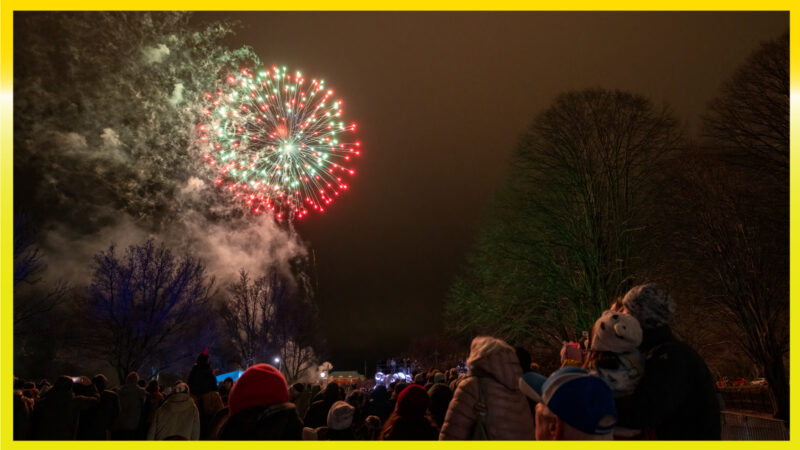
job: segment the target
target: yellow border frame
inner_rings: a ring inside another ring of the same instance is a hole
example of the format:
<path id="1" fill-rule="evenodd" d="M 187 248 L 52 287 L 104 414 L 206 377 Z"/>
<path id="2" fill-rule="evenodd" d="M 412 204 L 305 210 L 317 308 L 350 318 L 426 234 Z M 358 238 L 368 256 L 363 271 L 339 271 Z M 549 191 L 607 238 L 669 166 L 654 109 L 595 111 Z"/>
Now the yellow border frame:
<path id="1" fill-rule="evenodd" d="M 184 443 L 174 442 L 57 442 L 13 441 L 13 405 L 11 399 L 13 376 L 13 310 L 13 141 L 12 137 L 13 99 L 13 10 L 164 10 L 164 3 L 150 0 L 135 2 L 115 2 L 112 9 L 108 2 L 77 1 L 66 3 L 51 1 L 26 2 L 21 0 L 6 0 L 0 7 L 0 422 L 0 446 L 5 449 L 61 448 L 66 449 L 104 449 L 108 447 L 138 449 L 144 445 L 171 448 L 187 446 L 193 448 L 203 447 L 218 448 L 224 443 L 211 441 Z M 518 1 L 505 1 L 488 4 L 475 1 L 419 1 L 374 3 L 362 0 L 350 0 L 337 4 L 315 0 L 294 4 L 277 5 L 251 0 L 236 3 L 240 10 L 255 10 L 266 8 L 273 10 L 370 10 L 374 11 L 415 10 L 576 10 L 612 11 L 639 10 L 644 4 L 625 1 L 603 3 L 586 1 L 541 5 Z M 798 165 L 796 151 L 800 135 L 800 120 L 796 114 L 800 107 L 798 56 L 800 52 L 800 35 L 790 32 L 791 129 L 790 196 L 790 213 L 798 212 Z M 646 5 L 652 10 L 687 11 L 726 10 L 790 11 L 790 30 L 796 30 L 800 16 L 792 14 L 792 3 L 785 1 L 762 1 L 755 10 L 751 4 L 738 1 L 730 2 L 715 1 L 691 2 L 686 0 L 671 2 L 661 0 Z M 752 448 L 785 448 L 800 440 L 792 438 L 789 442 L 695 442 L 679 444 L 721 449 Z M 798 221 L 790 224 L 790 281 L 800 280 L 798 264 Z M 405 448 L 421 444 L 402 442 L 345 442 L 339 443 L 329 442 L 324 445 L 350 449 L 379 446 L 385 448 Z M 561 448 L 585 449 L 587 444 L 580 442 L 562 442 L 556 444 L 515 442 L 489 444 L 494 447 L 525 449 L 542 445 L 557 445 Z M 169 2 L 173 10 L 217 10 L 226 5 L 209 1 L 191 2 L 174 0 Z M 647 442 L 617 441 L 613 443 L 594 443 L 590 445 L 661 448 L 674 448 L 675 442 Z M 440 448 L 485 448 L 487 444 L 478 442 L 437 442 L 422 445 Z M 280 448 L 316 448 L 321 444 L 310 442 L 287 442 L 278 444 Z M 797 420 L 798 389 L 791 389 L 791 417 Z M 790 327 L 794 330 L 800 323 L 800 315 L 795 307 L 791 309 Z M 795 304 L 800 295 L 796 288 L 790 291 L 790 305 Z M 790 348 L 798 348 L 799 333 L 791 334 Z M 263 446 L 264 443 L 234 443 L 237 448 Z M 797 386 L 797 370 L 790 370 L 790 385 Z M 790 354 L 790 369 L 795 358 Z"/>

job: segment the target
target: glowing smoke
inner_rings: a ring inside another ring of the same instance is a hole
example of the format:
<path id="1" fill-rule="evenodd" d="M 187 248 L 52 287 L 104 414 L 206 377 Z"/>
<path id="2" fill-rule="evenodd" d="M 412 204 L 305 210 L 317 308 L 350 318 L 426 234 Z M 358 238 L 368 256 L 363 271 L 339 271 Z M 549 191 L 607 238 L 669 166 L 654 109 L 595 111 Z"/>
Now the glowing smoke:
<path id="1" fill-rule="evenodd" d="M 40 229 L 39 243 L 48 266 L 47 279 L 67 279 L 77 285 L 87 284 L 93 255 L 114 243 L 121 249 L 149 238 L 164 242 L 177 254 L 188 252 L 204 259 L 211 275 L 224 282 L 242 267 L 254 274 L 273 266 L 288 271 L 288 260 L 305 254 L 305 248 L 293 229 L 278 226 L 267 216 L 253 217 L 220 200 L 203 166 L 193 130 L 201 113 L 199 98 L 217 77 L 217 73 L 243 61 L 258 61 L 249 49 L 228 50 L 218 42 L 228 33 L 223 25 L 213 25 L 199 31 L 189 28 L 186 13 L 55 13 L 46 15 L 21 15 L 14 28 L 19 30 L 19 70 L 15 71 L 15 122 L 27 125 L 15 134 L 15 187 L 19 195 L 14 208 L 36 216 Z M 90 46 L 86 42 L 105 42 L 104 47 Z"/>

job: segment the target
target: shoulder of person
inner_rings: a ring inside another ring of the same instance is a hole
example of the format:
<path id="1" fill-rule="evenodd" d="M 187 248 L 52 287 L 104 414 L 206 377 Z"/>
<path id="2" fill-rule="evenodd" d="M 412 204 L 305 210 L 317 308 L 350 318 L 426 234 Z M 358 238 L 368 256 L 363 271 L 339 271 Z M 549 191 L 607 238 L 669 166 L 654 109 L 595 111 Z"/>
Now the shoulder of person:
<path id="1" fill-rule="evenodd" d="M 645 366 L 651 368 L 670 369 L 673 371 L 679 371 L 686 370 L 696 365 L 697 361 L 701 360 L 698 354 L 687 344 L 677 340 L 666 342 L 651 349 L 646 354 Z"/>
<path id="2" fill-rule="evenodd" d="M 454 387 L 453 392 L 460 388 L 464 389 L 470 386 L 476 386 L 479 381 L 479 377 L 476 375 L 469 375 L 463 377 L 456 380 Z"/>

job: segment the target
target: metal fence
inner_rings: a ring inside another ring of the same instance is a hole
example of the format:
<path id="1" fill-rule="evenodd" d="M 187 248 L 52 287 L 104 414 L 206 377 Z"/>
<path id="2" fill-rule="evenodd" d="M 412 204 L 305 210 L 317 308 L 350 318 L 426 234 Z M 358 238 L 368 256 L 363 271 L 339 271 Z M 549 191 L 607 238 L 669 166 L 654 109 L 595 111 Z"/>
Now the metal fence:
<path id="1" fill-rule="evenodd" d="M 769 414 L 774 413 L 774 406 L 766 386 L 751 386 L 733 387 L 723 387 L 717 389 L 721 397 L 724 410 L 740 410 L 751 411 Z"/>
<path id="2" fill-rule="evenodd" d="M 722 440 L 789 440 L 789 430 L 782 420 L 761 417 L 726 411 L 723 411 L 721 416 L 722 422 Z"/>

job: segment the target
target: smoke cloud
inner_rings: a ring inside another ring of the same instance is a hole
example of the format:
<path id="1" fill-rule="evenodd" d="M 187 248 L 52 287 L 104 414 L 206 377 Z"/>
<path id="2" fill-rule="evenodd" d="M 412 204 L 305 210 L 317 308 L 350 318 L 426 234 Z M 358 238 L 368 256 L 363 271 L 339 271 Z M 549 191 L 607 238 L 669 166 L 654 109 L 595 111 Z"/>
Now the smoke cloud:
<path id="1" fill-rule="evenodd" d="M 189 254 L 204 260 L 209 274 L 224 284 L 243 268 L 256 277 L 270 269 L 289 272 L 289 261 L 307 253 L 304 244 L 290 226 L 278 224 L 268 214 L 254 215 L 213 184 L 214 174 L 203 162 L 202 154 L 208 150 L 198 142 L 195 129 L 202 111 L 201 96 L 219 80 L 219 73 L 242 59 L 258 60 L 249 49 L 229 50 L 220 44 L 226 28 L 212 25 L 203 30 L 189 29 L 184 13 L 63 13 L 46 15 L 20 15 L 17 24 L 20 68 L 15 75 L 15 122 L 28 124 L 15 134 L 15 205 L 17 212 L 29 212 L 38 221 L 40 247 L 48 268 L 44 276 L 47 280 L 64 280 L 81 287 L 90 281 L 94 255 L 114 244 L 121 255 L 127 247 L 152 239 L 167 245 L 176 255 Z M 100 40 L 107 44 L 101 48 L 85 44 Z"/>

